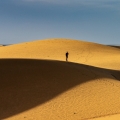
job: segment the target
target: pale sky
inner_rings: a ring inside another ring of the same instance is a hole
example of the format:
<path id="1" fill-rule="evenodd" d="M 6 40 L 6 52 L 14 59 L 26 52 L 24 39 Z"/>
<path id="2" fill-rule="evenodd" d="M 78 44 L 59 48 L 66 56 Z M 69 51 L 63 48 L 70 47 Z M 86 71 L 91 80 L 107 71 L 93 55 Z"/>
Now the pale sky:
<path id="1" fill-rule="evenodd" d="M 104 44 L 111 44 L 120 45 L 120 0 L 0 0 L 0 44 L 13 44 L 40 39 L 55 38 L 68 38 L 93 42 Z"/>

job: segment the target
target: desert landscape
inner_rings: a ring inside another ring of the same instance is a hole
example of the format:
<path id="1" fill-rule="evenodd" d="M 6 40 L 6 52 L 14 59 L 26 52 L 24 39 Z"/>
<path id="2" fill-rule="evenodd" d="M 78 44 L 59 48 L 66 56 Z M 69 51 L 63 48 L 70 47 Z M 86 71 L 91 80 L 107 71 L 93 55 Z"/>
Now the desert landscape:
<path id="1" fill-rule="evenodd" d="M 0 89 L 0 120 L 64 120 L 116 120 L 120 119 L 120 60 L 120 49 L 116 47 L 99 44 L 82 40 L 78 40 L 59 38 L 55 38 L 53 39 L 37 40 L 5 46 L 0 47 Z M 69 53 L 68 58 L 67 62 L 65 54 L 67 51 Z"/>

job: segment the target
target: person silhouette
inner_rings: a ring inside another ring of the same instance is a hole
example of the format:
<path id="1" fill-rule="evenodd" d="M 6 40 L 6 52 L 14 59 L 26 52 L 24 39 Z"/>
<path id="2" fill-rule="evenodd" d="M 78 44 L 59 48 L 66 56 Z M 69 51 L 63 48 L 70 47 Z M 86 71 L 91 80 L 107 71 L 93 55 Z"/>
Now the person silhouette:
<path id="1" fill-rule="evenodd" d="M 66 53 L 66 61 L 68 61 L 68 57 L 69 53 L 67 51 Z"/>

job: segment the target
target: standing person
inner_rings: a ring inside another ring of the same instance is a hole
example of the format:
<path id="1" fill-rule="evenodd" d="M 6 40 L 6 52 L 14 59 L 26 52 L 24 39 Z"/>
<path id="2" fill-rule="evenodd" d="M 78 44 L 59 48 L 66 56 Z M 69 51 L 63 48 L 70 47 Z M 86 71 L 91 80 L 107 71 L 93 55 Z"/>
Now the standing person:
<path id="1" fill-rule="evenodd" d="M 68 57 L 69 53 L 67 51 L 66 53 L 66 61 L 68 61 Z"/>

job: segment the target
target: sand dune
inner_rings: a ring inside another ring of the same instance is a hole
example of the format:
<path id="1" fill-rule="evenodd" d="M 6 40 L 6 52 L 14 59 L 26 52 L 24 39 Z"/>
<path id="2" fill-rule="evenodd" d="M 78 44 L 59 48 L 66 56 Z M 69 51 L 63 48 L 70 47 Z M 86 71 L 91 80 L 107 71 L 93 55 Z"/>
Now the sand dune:
<path id="1" fill-rule="evenodd" d="M 3 47 L 3 45 L 0 45 L 0 47 Z"/>
<path id="2" fill-rule="evenodd" d="M 112 45 L 110 46 L 113 47 L 120 49 L 120 46 L 116 46 Z"/>
<path id="3" fill-rule="evenodd" d="M 120 99 L 119 95 L 120 91 L 120 61 L 120 53 L 119 49 L 90 42 L 61 39 L 57 40 L 52 39 L 50 40 L 40 40 L 24 43 L 2 47 L 0 49 L 0 88 L 1 88 L 0 93 L 0 119 L 9 120 L 24 120 L 22 119 L 31 120 L 109 120 L 116 119 L 116 120 L 120 118 Z M 69 62 L 65 62 L 65 52 L 69 50 Z"/>
<path id="4" fill-rule="evenodd" d="M 0 49 L 0 58 L 28 58 L 45 59 L 58 60 L 65 61 L 65 53 L 67 50 L 70 54 L 69 57 L 69 61 L 72 62 L 81 63 L 89 65 L 93 65 L 93 66 L 113 69 L 119 70 L 120 66 L 118 59 L 120 58 L 120 50 L 116 48 L 111 47 L 99 44 L 82 41 L 73 40 L 65 39 L 50 39 L 46 40 L 38 40 L 30 42 L 23 43 L 14 45 L 7 46 Z"/>

